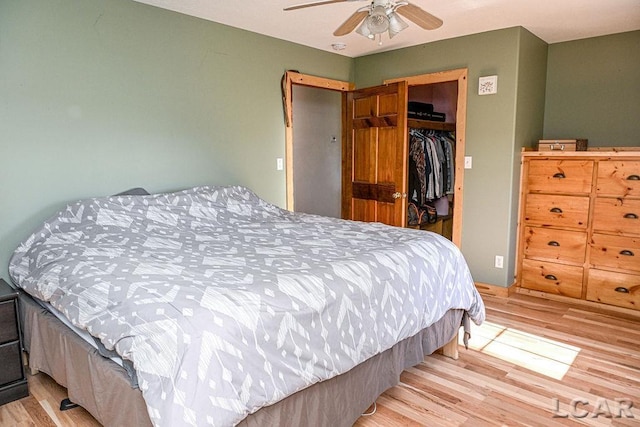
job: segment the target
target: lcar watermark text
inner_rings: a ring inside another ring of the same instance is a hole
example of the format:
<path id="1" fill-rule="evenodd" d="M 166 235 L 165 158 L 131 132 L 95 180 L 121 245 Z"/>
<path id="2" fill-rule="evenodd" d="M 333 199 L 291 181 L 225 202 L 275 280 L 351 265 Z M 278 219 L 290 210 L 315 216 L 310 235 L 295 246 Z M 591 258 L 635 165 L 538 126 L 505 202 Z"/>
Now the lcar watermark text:
<path id="1" fill-rule="evenodd" d="M 590 401 L 585 398 L 573 398 L 569 404 L 567 409 L 560 409 L 560 400 L 557 398 L 552 398 L 553 418 L 596 418 L 600 417 L 607 418 L 635 418 L 632 412 L 633 402 L 630 398 L 618 398 L 612 399 L 598 398 L 594 401 Z"/>

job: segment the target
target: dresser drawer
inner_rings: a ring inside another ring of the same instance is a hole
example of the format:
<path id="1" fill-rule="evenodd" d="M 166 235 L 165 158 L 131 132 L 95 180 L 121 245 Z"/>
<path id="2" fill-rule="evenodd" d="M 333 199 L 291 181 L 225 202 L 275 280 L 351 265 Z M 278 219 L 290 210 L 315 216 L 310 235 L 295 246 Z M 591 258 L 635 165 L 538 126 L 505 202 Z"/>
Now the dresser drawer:
<path id="1" fill-rule="evenodd" d="M 640 237 L 627 237 L 594 233 L 592 237 L 590 261 L 592 266 L 599 267 L 606 267 L 618 269 L 631 270 L 640 272 Z"/>
<path id="2" fill-rule="evenodd" d="M 537 194 L 528 194 L 526 198 L 524 219 L 526 223 L 541 225 L 564 227 L 572 227 L 586 229 L 589 209 L 589 197 L 585 196 L 568 196 Z"/>
<path id="3" fill-rule="evenodd" d="M 640 200 L 598 197 L 595 201 L 595 205 L 593 221 L 593 227 L 594 231 L 605 231 L 626 234 L 633 234 L 640 235 Z"/>
<path id="4" fill-rule="evenodd" d="M 9 383 L 23 379 L 21 351 L 18 340 L 16 342 L 0 345 L 0 360 L 2 360 L 2 366 L 0 369 L 0 386 L 3 386 Z"/>
<path id="5" fill-rule="evenodd" d="M 548 193 L 562 193 L 589 194 L 591 190 L 594 163 L 593 161 L 573 160 L 530 160 L 527 178 L 528 180 L 528 191 L 535 193 L 539 192 Z"/>
<path id="6" fill-rule="evenodd" d="M 7 343 L 5 342 L 18 340 L 18 331 L 16 319 L 15 303 L 14 300 L 0 302 L 0 344 Z"/>
<path id="7" fill-rule="evenodd" d="M 640 160 L 630 161 L 619 160 L 617 161 L 601 161 L 598 166 L 597 181 L 597 194 L 600 195 L 640 197 Z"/>
<path id="8" fill-rule="evenodd" d="M 525 257 L 553 261 L 558 260 L 581 265 L 584 263 L 587 238 L 586 232 L 576 231 L 559 230 L 539 227 L 525 227 L 524 238 L 524 251 Z"/>
<path id="9" fill-rule="evenodd" d="M 572 266 L 540 261 L 525 259 L 522 264 L 521 286 L 525 288 L 576 298 L 580 298 L 582 293 L 583 267 Z"/>
<path id="10" fill-rule="evenodd" d="M 588 276 L 587 293 L 587 299 L 593 301 L 601 302 L 627 308 L 640 309 L 640 275 L 620 273 L 591 269 Z"/>

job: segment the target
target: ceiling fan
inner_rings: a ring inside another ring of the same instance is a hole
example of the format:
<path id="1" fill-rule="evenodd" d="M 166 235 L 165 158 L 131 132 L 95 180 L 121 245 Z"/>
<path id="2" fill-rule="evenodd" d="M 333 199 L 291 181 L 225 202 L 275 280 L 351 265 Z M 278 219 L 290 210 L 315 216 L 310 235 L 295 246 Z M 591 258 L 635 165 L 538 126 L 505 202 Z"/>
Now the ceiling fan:
<path id="1" fill-rule="evenodd" d="M 443 24 L 442 20 L 407 1 L 383 0 L 369 0 L 370 4 L 359 9 L 334 31 L 334 36 L 342 36 L 350 33 L 354 30 L 363 36 L 373 40 L 376 36 L 388 31 L 389 37 L 392 38 L 400 32 L 409 26 L 399 15 L 413 22 L 422 28 L 428 30 L 437 29 Z M 283 10 L 288 11 L 317 6 L 348 1 L 362 1 L 360 0 L 325 0 L 315 2 L 291 6 Z"/>

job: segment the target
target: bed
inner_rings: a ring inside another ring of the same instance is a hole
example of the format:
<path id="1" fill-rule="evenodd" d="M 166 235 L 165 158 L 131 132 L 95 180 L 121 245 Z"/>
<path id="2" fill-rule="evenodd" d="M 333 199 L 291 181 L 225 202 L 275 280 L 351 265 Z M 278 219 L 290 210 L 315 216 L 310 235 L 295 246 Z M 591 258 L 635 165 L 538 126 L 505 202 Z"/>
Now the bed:
<path id="1" fill-rule="evenodd" d="M 400 372 L 452 340 L 469 319 L 478 324 L 484 320 L 484 307 L 462 255 L 452 243 L 434 233 L 292 213 L 269 204 L 244 187 L 197 187 L 173 193 L 153 195 L 136 194 L 84 200 L 70 205 L 44 223 L 17 248 L 8 266 L 13 283 L 23 290 L 21 316 L 30 369 L 44 371 L 69 390 L 69 398 L 87 409 L 103 425 L 351 425 L 381 392 L 397 383 Z M 104 354 L 106 350 L 134 367 L 133 374 Z M 87 331 L 100 345 L 93 345 L 71 330 Z M 62 320 L 42 305 L 46 303 L 62 314 Z"/>

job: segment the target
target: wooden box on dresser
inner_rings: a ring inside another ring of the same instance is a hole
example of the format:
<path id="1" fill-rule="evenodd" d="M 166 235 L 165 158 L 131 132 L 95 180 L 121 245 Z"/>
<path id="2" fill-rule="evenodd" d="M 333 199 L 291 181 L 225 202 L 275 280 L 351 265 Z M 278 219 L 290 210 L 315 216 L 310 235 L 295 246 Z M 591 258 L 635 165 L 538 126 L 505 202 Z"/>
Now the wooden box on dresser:
<path id="1" fill-rule="evenodd" d="M 522 151 L 522 162 L 516 281 L 521 291 L 541 292 L 603 303 L 640 310 L 640 147 L 602 148 L 579 152 L 552 152 Z"/>
<path id="2" fill-rule="evenodd" d="M 0 362 L 0 405 L 25 397 L 29 395 L 27 382 L 22 361 L 22 348 L 21 332 L 18 313 L 18 292 L 7 284 L 3 279 L 0 279 Z"/>

